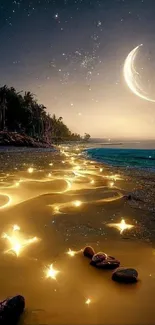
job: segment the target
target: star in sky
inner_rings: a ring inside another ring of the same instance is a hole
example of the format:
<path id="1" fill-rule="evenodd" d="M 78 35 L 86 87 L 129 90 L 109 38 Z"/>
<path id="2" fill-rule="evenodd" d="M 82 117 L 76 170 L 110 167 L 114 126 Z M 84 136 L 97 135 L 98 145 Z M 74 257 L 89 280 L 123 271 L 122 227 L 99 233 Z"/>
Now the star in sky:
<path id="1" fill-rule="evenodd" d="M 1 85 L 13 86 L 19 90 L 29 90 L 36 95 L 39 101 L 43 103 L 51 114 L 55 113 L 59 116 L 63 116 L 65 121 L 72 130 L 81 134 L 87 132 L 94 136 L 103 136 L 103 132 L 107 137 L 131 136 L 131 124 L 133 127 L 132 136 L 148 135 L 150 138 L 154 133 L 154 129 L 151 123 L 147 123 L 149 114 L 155 119 L 155 111 L 152 106 L 137 99 L 129 92 L 122 80 L 122 73 L 123 63 L 127 55 L 133 48 L 141 43 L 144 43 L 144 50 L 137 64 L 145 84 L 146 90 L 153 93 L 154 77 L 152 73 L 155 64 L 154 59 L 155 50 L 154 37 L 154 30 L 155 26 L 154 17 L 155 4 L 153 0 L 63 0 L 59 1 L 49 0 L 1 0 L 0 9 L 0 39 L 1 43 L 0 60 Z M 77 124 L 77 118 L 79 111 L 83 116 Z M 145 67 L 144 71 L 140 68 Z M 140 119 L 140 123 L 136 122 Z"/>

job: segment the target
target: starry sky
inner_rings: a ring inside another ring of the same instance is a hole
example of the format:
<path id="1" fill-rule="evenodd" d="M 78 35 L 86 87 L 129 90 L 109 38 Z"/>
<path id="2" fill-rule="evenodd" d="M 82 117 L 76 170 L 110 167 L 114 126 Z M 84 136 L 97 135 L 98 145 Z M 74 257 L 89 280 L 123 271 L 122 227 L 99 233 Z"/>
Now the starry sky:
<path id="1" fill-rule="evenodd" d="M 136 60 L 136 68 L 140 74 L 144 88 L 151 98 L 155 98 L 155 36 L 155 0 L 149 0 L 30 0 L 0 0 L 0 42 L 1 46 L 0 57 L 0 85 L 14 86 L 18 90 L 30 91 L 37 97 L 38 101 L 44 104 L 49 112 L 63 117 L 66 124 L 75 132 L 82 134 L 87 131 L 92 137 L 146 139 L 155 139 L 155 104 L 141 99 L 133 94 L 125 83 L 123 76 L 123 66 L 128 53 L 135 47 L 142 43 L 144 44 Z"/>

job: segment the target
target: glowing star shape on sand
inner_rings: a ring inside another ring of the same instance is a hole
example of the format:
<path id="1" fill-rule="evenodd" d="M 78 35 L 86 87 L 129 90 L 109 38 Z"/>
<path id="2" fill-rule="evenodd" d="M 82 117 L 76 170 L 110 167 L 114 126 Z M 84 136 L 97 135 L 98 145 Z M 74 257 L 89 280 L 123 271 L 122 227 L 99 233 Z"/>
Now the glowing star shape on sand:
<path id="1" fill-rule="evenodd" d="M 13 227 L 13 231 L 20 231 L 20 227 L 18 225 L 14 225 Z"/>
<path id="2" fill-rule="evenodd" d="M 82 204 L 82 202 L 80 201 L 74 201 L 73 204 L 75 207 L 80 207 Z"/>
<path id="3" fill-rule="evenodd" d="M 28 169 L 28 173 L 33 173 L 34 169 L 31 167 L 29 168 Z"/>
<path id="4" fill-rule="evenodd" d="M 119 180 L 123 180 L 122 179 L 119 175 L 113 175 L 109 176 L 109 178 L 115 181 Z"/>
<path id="5" fill-rule="evenodd" d="M 55 206 L 54 208 L 54 212 L 55 214 L 60 213 L 59 206 Z"/>
<path id="6" fill-rule="evenodd" d="M 47 266 L 46 273 L 46 278 L 50 278 L 56 280 L 56 278 L 57 274 L 61 271 L 59 271 L 53 268 L 53 264 L 51 264 L 48 268 Z"/>
<path id="7" fill-rule="evenodd" d="M 123 218 L 122 221 L 120 223 L 108 224 L 109 227 L 114 227 L 118 229 L 119 231 L 120 229 L 120 234 L 122 234 L 125 230 L 130 229 L 131 229 L 135 226 L 134 225 L 126 224 L 125 220 Z"/>
<path id="8" fill-rule="evenodd" d="M 92 180 L 91 179 L 90 184 L 94 184 L 95 182 L 96 181 Z"/>
<path id="9" fill-rule="evenodd" d="M 67 253 L 69 256 L 74 257 L 76 253 L 77 252 L 73 251 L 69 248 L 69 249 Z"/>
<path id="10" fill-rule="evenodd" d="M 110 182 L 109 185 L 111 187 L 115 186 L 114 185 L 114 182 Z"/>
<path id="11" fill-rule="evenodd" d="M 12 230 L 11 234 L 4 233 L 2 236 L 3 239 L 7 239 L 8 243 L 9 243 L 10 247 L 6 252 L 6 253 L 13 252 L 15 253 L 17 257 L 19 256 L 24 248 L 37 241 L 38 240 L 37 237 L 34 237 L 30 239 L 26 239 L 20 234 L 19 233 L 20 227 L 18 225 L 14 225 Z"/>
<path id="12" fill-rule="evenodd" d="M 85 305 L 86 304 L 89 306 L 91 302 L 91 299 L 89 298 L 85 301 Z"/>

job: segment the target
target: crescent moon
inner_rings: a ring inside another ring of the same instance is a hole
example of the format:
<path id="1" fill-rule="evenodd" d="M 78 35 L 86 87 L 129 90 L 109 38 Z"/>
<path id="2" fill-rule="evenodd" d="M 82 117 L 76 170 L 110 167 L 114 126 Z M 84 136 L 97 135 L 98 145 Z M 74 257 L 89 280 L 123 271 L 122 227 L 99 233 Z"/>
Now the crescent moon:
<path id="1" fill-rule="evenodd" d="M 125 61 L 124 66 L 123 72 L 126 83 L 130 90 L 136 95 L 142 99 L 146 100 L 150 102 L 155 102 L 155 99 L 152 99 L 148 97 L 148 96 L 140 86 L 137 79 L 139 79 L 139 74 L 136 70 L 134 64 L 138 51 L 141 46 L 143 46 L 143 43 L 132 50 L 128 55 Z"/>

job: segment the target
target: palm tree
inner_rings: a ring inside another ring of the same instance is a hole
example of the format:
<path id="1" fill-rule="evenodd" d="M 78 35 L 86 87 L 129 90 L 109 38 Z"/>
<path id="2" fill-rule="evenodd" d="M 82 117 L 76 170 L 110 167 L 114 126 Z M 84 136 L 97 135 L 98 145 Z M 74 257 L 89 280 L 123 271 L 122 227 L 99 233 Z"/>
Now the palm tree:
<path id="1" fill-rule="evenodd" d="M 6 121 L 6 117 L 7 103 L 7 99 L 6 99 L 7 97 L 8 89 L 6 85 L 4 85 L 4 86 L 0 88 L 0 127 L 3 131 L 5 129 Z"/>
<path id="2" fill-rule="evenodd" d="M 3 130 L 6 128 L 11 131 L 23 132 L 28 135 L 36 138 L 39 140 L 43 140 L 47 142 L 55 141 L 70 140 L 79 140 L 80 136 L 71 132 L 65 124 L 62 117 L 57 118 L 55 114 L 51 117 L 49 113 L 46 112 L 46 107 L 43 105 L 38 103 L 34 96 L 36 96 L 29 91 L 22 94 L 23 91 L 17 92 L 13 87 L 9 88 L 6 85 L 0 88 L 0 129 Z"/>

